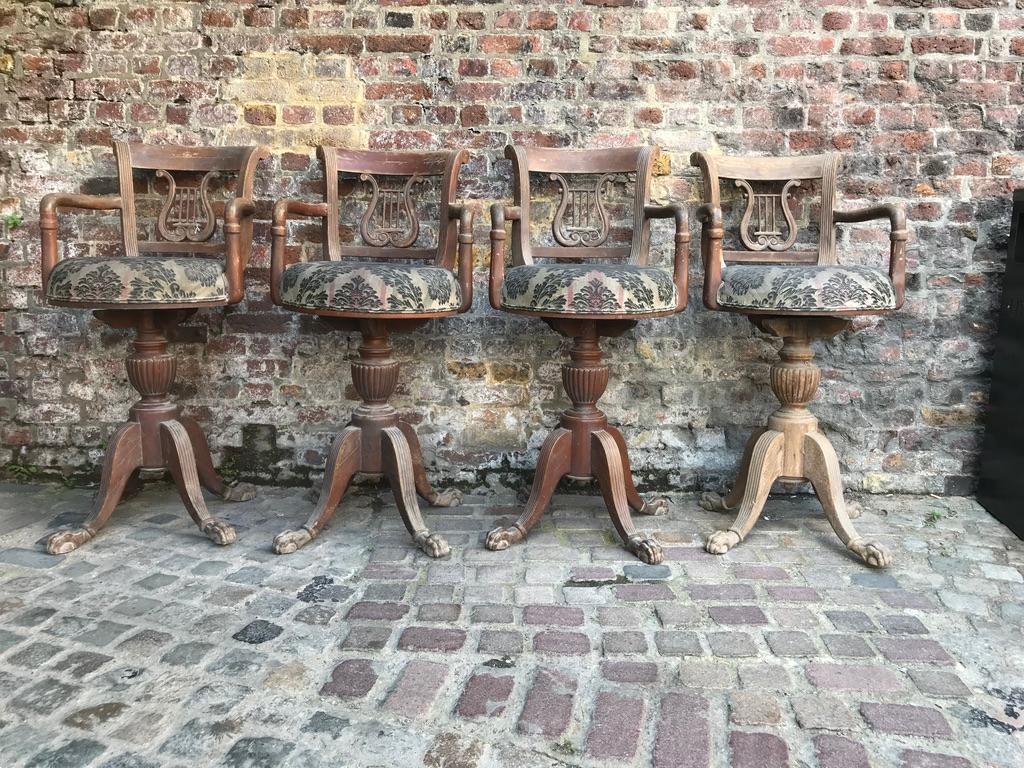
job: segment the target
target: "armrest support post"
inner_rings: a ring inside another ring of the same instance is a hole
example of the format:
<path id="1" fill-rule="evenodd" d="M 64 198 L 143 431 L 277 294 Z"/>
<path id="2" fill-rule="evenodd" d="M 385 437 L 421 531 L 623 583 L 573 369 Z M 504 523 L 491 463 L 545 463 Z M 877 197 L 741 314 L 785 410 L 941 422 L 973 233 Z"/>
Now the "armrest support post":
<path id="1" fill-rule="evenodd" d="M 713 310 L 718 308 L 717 296 L 721 282 L 724 263 L 722 252 L 722 243 L 724 236 L 721 208 L 710 204 L 702 204 L 697 211 L 697 218 L 701 223 L 701 250 L 704 272 L 703 300 L 706 307 Z"/>
<path id="2" fill-rule="evenodd" d="M 888 273 L 894 290 L 896 301 L 896 310 L 903 306 L 905 295 L 906 244 L 908 237 L 905 213 L 901 206 L 894 204 L 881 204 L 851 211 L 833 211 L 833 219 L 835 223 L 856 223 L 875 220 L 888 219 L 890 226 L 890 256 Z"/>
<path id="3" fill-rule="evenodd" d="M 501 203 L 494 203 L 491 207 L 491 228 L 490 232 L 491 252 L 489 279 L 489 300 L 492 307 L 496 309 L 501 309 L 502 303 L 502 288 L 504 280 L 505 266 L 505 246 L 506 236 L 505 225 L 506 219 L 515 220 L 520 219 L 520 208 L 512 206 L 506 206 Z"/>
<path id="4" fill-rule="evenodd" d="M 51 272 L 59 260 L 59 245 L 57 235 L 57 212 L 59 208 L 86 210 L 121 210 L 123 202 L 120 196 L 96 196 L 66 193 L 52 193 L 44 196 L 40 203 L 40 221 L 42 256 L 41 261 L 42 287 L 45 294 Z"/>
<path id="5" fill-rule="evenodd" d="M 463 204 L 454 204 L 449 206 L 449 217 L 458 219 L 459 223 L 458 232 L 458 275 L 461 294 L 461 301 L 458 312 L 463 313 L 469 310 L 472 304 L 473 280 L 472 250 L 474 241 L 473 234 L 474 210 Z"/>
<path id="6" fill-rule="evenodd" d="M 273 209 L 272 222 L 271 281 L 271 297 L 275 304 L 280 304 L 280 281 L 285 268 L 285 257 L 288 215 L 295 215 L 313 218 L 326 218 L 329 214 L 329 208 L 327 203 L 313 203 L 292 199 L 282 199 L 277 201 Z"/>
<path id="7" fill-rule="evenodd" d="M 256 211 L 255 203 L 249 198 L 234 198 L 226 205 L 224 222 L 225 242 L 225 273 L 228 287 L 229 303 L 235 304 L 241 301 L 244 296 L 244 271 L 251 253 L 252 235 L 252 218 Z"/>
<path id="8" fill-rule="evenodd" d="M 685 206 L 679 202 L 666 205 L 646 205 L 644 209 L 645 218 L 673 218 L 675 228 L 674 238 L 673 281 L 676 287 L 677 297 L 675 311 L 681 311 L 686 307 L 688 300 L 688 265 L 689 247 L 691 239 L 687 212 Z"/>

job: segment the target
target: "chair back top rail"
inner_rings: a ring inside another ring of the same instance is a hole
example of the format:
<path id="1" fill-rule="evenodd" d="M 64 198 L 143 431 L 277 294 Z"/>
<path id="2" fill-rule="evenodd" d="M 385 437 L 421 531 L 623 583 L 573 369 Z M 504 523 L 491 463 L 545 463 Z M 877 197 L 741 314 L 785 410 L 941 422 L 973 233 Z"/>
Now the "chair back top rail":
<path id="1" fill-rule="evenodd" d="M 816 263 L 822 265 L 837 265 L 835 228 L 833 217 L 837 193 L 837 177 L 841 164 L 841 155 L 837 153 L 789 157 L 727 156 L 696 152 L 691 155 L 691 165 L 698 167 L 703 171 L 704 201 L 716 208 L 721 208 L 722 179 L 730 179 L 742 190 L 746 206 L 738 234 L 747 251 L 723 250 L 722 255 L 726 263 L 739 261 L 762 263 Z M 790 191 L 804 180 L 820 180 L 819 240 L 814 259 L 809 259 L 807 250 L 791 250 L 797 238 L 797 225 L 789 206 Z M 778 192 L 756 192 L 749 182 L 777 182 L 781 188 Z"/>
<path id="2" fill-rule="evenodd" d="M 504 154 L 513 164 L 513 202 L 520 210 L 520 216 L 512 221 L 511 243 L 512 263 L 516 266 L 533 264 L 534 258 L 567 259 L 606 259 L 623 258 L 632 264 L 645 265 L 648 259 L 651 224 L 643 212 L 649 200 L 653 164 L 661 153 L 658 146 L 579 150 L 538 148 L 508 145 Z M 611 227 L 600 200 L 606 179 L 617 174 L 635 174 L 634 195 L 632 203 L 633 223 L 631 242 L 628 247 L 604 246 Z M 531 192 L 530 173 L 547 173 L 560 183 L 562 197 L 552 224 L 552 232 L 559 246 L 533 246 L 530 241 L 530 220 Z M 561 174 L 584 174 L 599 176 L 594 189 L 571 189 Z"/>

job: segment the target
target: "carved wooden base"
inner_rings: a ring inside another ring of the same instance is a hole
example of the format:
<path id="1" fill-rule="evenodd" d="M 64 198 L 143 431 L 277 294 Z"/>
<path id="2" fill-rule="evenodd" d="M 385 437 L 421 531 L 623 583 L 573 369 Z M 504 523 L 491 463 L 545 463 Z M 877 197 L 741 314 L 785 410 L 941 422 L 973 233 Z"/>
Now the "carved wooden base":
<path id="1" fill-rule="evenodd" d="M 385 476 L 391 485 L 402 520 L 417 546 L 430 557 L 439 558 L 450 554 L 449 544 L 440 535 L 431 533 L 424 523 L 416 498 L 417 494 L 434 506 L 446 507 L 460 504 L 463 496 L 457 489 L 439 493 L 430 484 L 424 470 L 420 445 L 413 426 L 399 420 L 397 412 L 388 402 L 397 384 L 399 365 L 394 359 L 388 337 L 390 326 L 380 321 L 363 321 L 357 326 L 363 334 L 359 360 L 352 363 L 353 382 L 363 401 L 354 411 L 349 425 L 336 436 L 327 461 L 322 489 L 315 509 L 301 528 L 282 532 L 274 539 L 273 550 L 279 554 L 293 553 L 319 535 L 331 519 L 353 476 L 359 472 Z M 340 327 L 350 329 L 349 325 L 336 321 Z"/>
<path id="2" fill-rule="evenodd" d="M 769 417 L 767 428 L 756 431 L 747 443 L 736 483 L 727 495 L 705 494 L 700 505 L 710 511 L 728 512 L 739 508 L 734 523 L 729 528 L 714 532 L 706 543 L 706 550 L 713 554 L 723 554 L 745 539 L 758 519 L 774 482 L 794 483 L 811 482 L 832 527 L 843 543 L 870 567 L 885 567 L 891 563 L 891 557 L 880 545 L 865 541 L 854 529 L 843 497 L 842 482 L 838 459 L 832 445 L 818 427 L 817 419 L 807 411 L 806 405 L 814 398 L 820 383 L 820 369 L 813 362 L 812 339 L 832 337 L 849 326 L 849 321 L 837 318 L 760 318 L 754 321 L 762 330 L 784 338 L 779 361 L 771 368 L 771 385 L 782 406 Z"/>
<path id="3" fill-rule="evenodd" d="M 192 312 L 170 311 L 103 311 L 95 314 L 115 327 L 135 327 L 134 353 L 125 359 L 129 380 L 142 397 L 130 410 L 129 420 L 114 433 L 107 448 L 100 484 L 91 513 L 81 527 L 57 531 L 48 538 L 45 549 L 51 554 L 67 554 L 94 538 L 107 522 L 116 505 L 126 492 L 137 492 L 139 470 L 165 470 L 169 472 L 190 515 L 202 532 L 219 545 L 232 544 L 237 537 L 232 526 L 210 515 L 202 495 L 202 487 L 227 501 L 246 501 L 255 497 L 255 488 L 246 484 L 228 486 L 215 470 L 205 436 L 195 419 L 182 415 L 168 394 L 175 377 L 175 357 L 167 351 L 167 330 L 186 318 Z"/>
<path id="4" fill-rule="evenodd" d="M 612 521 L 627 550 L 646 563 L 657 564 L 664 558 L 659 542 L 636 531 L 629 509 L 647 515 L 663 514 L 667 509 L 667 500 L 663 498 L 644 499 L 637 491 L 633 482 L 626 443 L 620 431 L 607 423 L 606 415 L 596 406 L 607 385 L 609 368 L 603 361 L 598 336 L 619 335 L 633 325 L 633 321 L 556 320 L 545 318 L 560 333 L 574 338 L 570 362 L 562 366 L 563 385 L 573 405 L 561 415 L 560 426 L 549 435 L 542 447 L 530 496 L 522 514 L 510 528 L 498 527 L 488 533 L 484 545 L 491 550 L 503 550 L 524 538 L 544 513 L 562 476 L 580 480 L 597 479 Z"/>

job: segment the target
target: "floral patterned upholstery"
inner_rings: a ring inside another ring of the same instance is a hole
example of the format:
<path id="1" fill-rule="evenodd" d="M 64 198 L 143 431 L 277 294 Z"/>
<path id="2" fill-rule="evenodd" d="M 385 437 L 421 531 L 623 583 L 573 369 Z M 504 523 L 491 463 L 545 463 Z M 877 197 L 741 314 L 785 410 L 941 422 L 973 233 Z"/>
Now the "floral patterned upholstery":
<path id="1" fill-rule="evenodd" d="M 860 266 L 816 265 L 767 265 L 733 264 L 724 267 L 717 297 L 718 304 L 725 308 L 790 311 L 795 312 L 868 311 L 892 309 L 896 308 L 896 296 L 888 274 L 878 269 Z"/>
<path id="2" fill-rule="evenodd" d="M 147 303 L 157 304 L 198 303 L 224 303 L 229 296 L 222 262 L 217 259 L 189 257 L 140 257 L 71 257 L 60 260 L 51 272 L 47 288 L 47 299 L 54 302 L 73 302 L 93 305 Z"/>
<path id="3" fill-rule="evenodd" d="M 461 303 L 461 291 L 455 275 L 450 269 L 427 265 L 404 263 L 360 262 L 345 259 L 338 261 L 300 262 L 287 267 L 281 278 L 280 294 L 282 305 L 312 310 L 323 309 L 367 313 L 428 313 L 456 311 Z"/>
<path id="4" fill-rule="evenodd" d="M 625 264 L 560 264 L 546 263 L 514 267 L 507 271 L 502 290 L 502 303 L 504 308 L 556 314 L 644 314 L 673 311 L 676 304 L 676 290 L 670 272 L 660 268 Z"/>

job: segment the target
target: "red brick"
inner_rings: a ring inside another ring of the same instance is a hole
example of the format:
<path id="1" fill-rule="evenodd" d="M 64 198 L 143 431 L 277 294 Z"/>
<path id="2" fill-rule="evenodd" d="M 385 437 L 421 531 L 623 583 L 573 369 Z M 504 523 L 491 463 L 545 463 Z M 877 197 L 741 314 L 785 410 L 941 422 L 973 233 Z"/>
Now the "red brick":
<path id="1" fill-rule="evenodd" d="M 721 625 L 760 625 L 767 624 L 767 618 L 759 607 L 751 605 L 715 605 L 708 608 L 709 616 L 717 623 Z"/>
<path id="2" fill-rule="evenodd" d="M 789 768 L 789 755 L 786 743 L 777 736 L 765 733 L 751 733 L 732 731 L 730 735 L 730 747 L 732 754 L 731 764 L 733 768 Z"/>
<path id="3" fill-rule="evenodd" d="M 874 703 L 862 703 L 861 713 L 870 726 L 875 730 L 896 735 L 951 739 L 954 735 L 942 713 L 935 709 L 906 705 Z"/>
<path id="4" fill-rule="evenodd" d="M 565 732 L 571 721 L 574 697 L 577 689 L 577 682 L 573 675 L 552 670 L 538 669 L 529 691 L 517 725 L 520 732 L 534 736 L 542 736 L 549 740 L 556 740 Z"/>
<path id="5" fill-rule="evenodd" d="M 644 704 L 641 699 L 624 696 L 612 692 L 602 691 L 597 696 L 590 728 L 587 735 L 585 748 L 586 754 L 594 759 L 628 761 L 632 759 L 637 749 L 644 716 Z"/>
<path id="6" fill-rule="evenodd" d="M 656 727 L 653 751 L 653 768 L 707 768 L 710 764 L 710 738 L 707 719 L 708 705 L 706 700 L 698 694 L 675 692 L 665 694 L 662 698 Z"/>
<path id="7" fill-rule="evenodd" d="M 370 620 L 395 621 L 404 617 L 410 610 L 409 606 L 401 603 L 385 602 L 362 601 L 355 604 L 350 608 L 346 617 L 348 621 L 357 620 Z"/>
<path id="8" fill-rule="evenodd" d="M 917 663 L 953 664 L 954 660 L 949 655 L 936 641 L 920 638 L 887 638 L 883 637 L 874 639 L 874 644 L 887 660 L 899 663 Z"/>
<path id="9" fill-rule="evenodd" d="M 590 652 L 590 643 L 586 634 L 551 630 L 539 632 L 534 636 L 533 645 L 534 651 L 540 653 L 571 655 L 584 655 Z"/>
<path id="10" fill-rule="evenodd" d="M 626 602 L 671 601 L 677 600 L 676 596 L 666 584 L 625 584 L 615 586 L 615 593 L 618 600 Z"/>
<path id="11" fill-rule="evenodd" d="M 456 713 L 465 718 L 497 717 L 503 714 L 514 686 L 514 678 L 509 675 L 500 675 L 483 672 L 475 674 L 470 678 L 465 687 L 456 708 Z"/>
<path id="12" fill-rule="evenodd" d="M 429 53 L 432 47 L 433 37 L 429 35 L 372 35 L 366 38 L 366 50 L 370 52 L 393 53 Z"/>
<path id="13" fill-rule="evenodd" d="M 349 699 L 363 698 L 372 688 L 377 679 L 377 675 L 370 660 L 366 659 L 350 659 L 342 662 L 335 667 L 332 673 L 331 678 L 320 690 L 320 695 Z"/>
<path id="14" fill-rule="evenodd" d="M 871 768 L 866 749 L 860 744 L 842 736 L 827 734 L 819 734 L 814 739 L 814 746 L 818 761 L 819 768 Z"/>
<path id="15" fill-rule="evenodd" d="M 566 626 L 582 626 L 584 622 L 584 615 L 582 610 L 578 608 L 552 605 L 533 605 L 525 607 L 523 614 L 525 623 L 531 625 Z"/>
<path id="16" fill-rule="evenodd" d="M 607 680 L 614 682 L 627 683 L 654 683 L 658 681 L 658 669 L 656 664 L 652 662 L 628 661 L 602 661 L 600 666 L 602 677 Z"/>
<path id="17" fill-rule="evenodd" d="M 466 634 L 465 630 L 450 628 L 410 627 L 404 630 L 399 638 L 398 647 L 403 650 L 448 651 L 448 652 L 458 650 L 465 644 Z"/>
<path id="18" fill-rule="evenodd" d="M 814 686 L 828 690 L 843 691 L 888 692 L 903 690 L 905 686 L 893 671 L 885 667 L 874 665 L 815 663 L 806 664 L 805 672 L 808 679 Z"/>
<path id="19" fill-rule="evenodd" d="M 320 34 L 322 35 L 302 35 L 297 38 L 296 42 L 298 50 L 305 52 L 318 53 L 357 54 L 363 51 L 363 39 L 355 35 Z"/>
<path id="20" fill-rule="evenodd" d="M 950 36 L 933 36 L 929 37 L 914 37 L 911 41 L 911 49 L 915 55 L 942 54 L 974 55 L 977 46 L 974 38 Z"/>
<path id="21" fill-rule="evenodd" d="M 382 706 L 389 711 L 410 718 L 420 718 L 427 713 L 437 696 L 447 677 L 449 667 L 445 664 L 420 660 L 412 660 L 406 666 L 401 677 L 384 702 Z"/>

